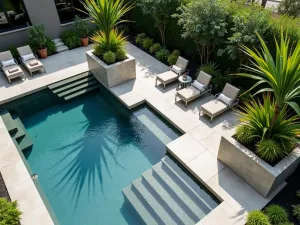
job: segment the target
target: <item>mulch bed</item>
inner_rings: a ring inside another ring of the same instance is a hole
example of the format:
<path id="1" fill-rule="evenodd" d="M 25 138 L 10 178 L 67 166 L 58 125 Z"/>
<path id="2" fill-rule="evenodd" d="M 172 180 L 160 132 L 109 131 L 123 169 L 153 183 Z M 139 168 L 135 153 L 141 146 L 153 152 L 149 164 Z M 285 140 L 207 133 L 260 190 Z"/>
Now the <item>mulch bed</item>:
<path id="1" fill-rule="evenodd" d="M 9 201 L 11 201 L 10 197 L 5 184 L 1 173 L 0 174 L 0 197 L 5 198 Z"/>
<path id="2" fill-rule="evenodd" d="M 289 215 L 289 220 L 295 224 L 296 225 L 300 225 L 300 221 L 295 217 L 293 215 L 293 210 L 292 205 L 300 204 L 300 197 L 297 197 L 296 194 L 297 191 L 300 190 L 300 166 L 298 166 L 298 167 L 292 176 L 291 176 L 286 180 L 287 184 L 285 188 L 279 192 L 279 194 L 274 197 L 269 203 L 268 205 L 275 204 L 277 204 L 283 207 L 288 211 Z"/>

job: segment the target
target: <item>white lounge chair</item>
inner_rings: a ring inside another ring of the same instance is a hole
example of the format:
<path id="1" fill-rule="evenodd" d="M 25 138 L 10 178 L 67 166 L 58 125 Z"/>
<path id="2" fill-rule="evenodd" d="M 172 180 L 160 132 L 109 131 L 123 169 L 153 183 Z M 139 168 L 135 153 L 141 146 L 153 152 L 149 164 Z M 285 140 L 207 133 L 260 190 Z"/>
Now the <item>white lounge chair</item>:
<path id="1" fill-rule="evenodd" d="M 17 50 L 20 56 L 20 58 L 19 58 L 22 63 L 27 69 L 30 73 L 32 77 L 33 76 L 33 72 L 37 71 L 42 70 L 45 72 L 46 72 L 44 65 L 43 65 L 38 58 L 32 51 L 29 45 L 17 48 Z"/>
<path id="2" fill-rule="evenodd" d="M 23 70 L 22 70 L 18 64 L 18 63 L 13 57 L 10 51 L 5 51 L 7 52 L 1 52 L 0 55 L 0 67 L 6 76 L 10 84 L 12 79 L 20 77 L 24 79 L 25 77 Z"/>
<path id="3" fill-rule="evenodd" d="M 201 106 L 200 115 L 201 113 L 209 115 L 212 123 L 213 118 L 219 115 L 233 107 L 238 104 L 239 101 L 237 97 L 240 91 L 241 90 L 227 83 L 224 88 L 222 92 L 222 93 L 216 95 L 214 100 L 209 101 L 209 102 L 202 105 Z"/>
<path id="4" fill-rule="evenodd" d="M 210 93 L 211 95 L 212 86 L 209 84 L 211 80 L 212 76 L 209 75 L 202 71 L 201 70 L 196 80 L 190 86 L 179 91 L 175 94 L 175 103 L 177 99 L 177 97 L 184 101 L 185 103 L 185 107 L 187 107 L 187 103 L 201 96 L 206 93 Z"/>
<path id="5" fill-rule="evenodd" d="M 164 90 L 167 83 L 168 84 L 172 82 L 177 81 L 178 77 L 188 71 L 186 69 L 189 62 L 189 61 L 179 56 L 177 60 L 176 64 L 170 67 L 169 71 L 162 73 L 156 76 L 156 84 L 154 85 L 157 85 L 157 81 L 161 81 L 159 82 L 164 85 Z"/>

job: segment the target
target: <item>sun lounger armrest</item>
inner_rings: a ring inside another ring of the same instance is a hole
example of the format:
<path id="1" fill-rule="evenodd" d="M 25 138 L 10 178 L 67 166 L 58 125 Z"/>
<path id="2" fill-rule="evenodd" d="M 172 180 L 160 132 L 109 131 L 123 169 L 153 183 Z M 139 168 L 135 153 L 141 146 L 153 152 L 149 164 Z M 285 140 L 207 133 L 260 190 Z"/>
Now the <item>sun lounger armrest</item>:
<path id="1" fill-rule="evenodd" d="M 238 104 L 239 103 L 239 99 L 237 98 L 229 105 L 230 107 Z"/>
<path id="2" fill-rule="evenodd" d="M 216 98 L 214 99 L 218 98 L 218 96 L 222 93 L 217 93 L 219 94 L 216 94 L 214 98 Z"/>

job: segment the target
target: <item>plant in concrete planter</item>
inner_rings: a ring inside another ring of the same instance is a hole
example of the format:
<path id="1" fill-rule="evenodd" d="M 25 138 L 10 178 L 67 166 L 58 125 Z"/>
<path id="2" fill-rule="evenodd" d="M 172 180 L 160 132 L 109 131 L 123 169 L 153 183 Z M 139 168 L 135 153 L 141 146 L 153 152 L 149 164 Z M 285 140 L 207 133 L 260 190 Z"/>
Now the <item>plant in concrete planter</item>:
<path id="1" fill-rule="evenodd" d="M 18 209 L 18 205 L 16 201 L 12 202 L 8 202 L 5 198 L 0 198 L 0 224 L 3 225 L 18 225 L 19 223 L 21 213 L 22 214 Z"/>
<path id="2" fill-rule="evenodd" d="M 120 19 L 134 6 L 128 3 L 124 4 L 124 0 L 86 0 L 83 3 L 84 8 L 85 8 L 89 15 L 100 31 L 95 34 L 91 39 L 96 43 L 97 53 L 102 55 L 96 55 L 103 59 L 103 55 L 108 52 L 116 53 L 118 49 L 124 50 L 124 46 L 126 39 L 123 35 L 123 32 L 119 32 L 116 28 L 117 25 L 127 21 Z"/>
<path id="3" fill-rule="evenodd" d="M 272 224 L 276 225 L 288 222 L 288 214 L 286 210 L 280 206 L 278 205 L 269 205 L 264 211 L 266 215 L 267 215 L 269 219 Z"/>
<path id="4" fill-rule="evenodd" d="M 82 46 L 88 46 L 89 42 L 88 36 L 89 34 L 89 22 L 86 20 L 81 19 L 80 17 L 76 16 L 75 19 L 75 28 L 76 32 L 79 36 L 81 38 L 81 42 Z"/>
<path id="5" fill-rule="evenodd" d="M 39 47 L 38 50 L 38 52 L 41 58 L 46 58 L 47 56 L 47 50 L 45 46 L 47 39 L 46 41 L 45 29 L 43 25 L 34 25 L 34 26 L 30 28 L 28 32 L 29 36 L 29 42 L 34 44 L 35 45 Z"/>
<path id="6" fill-rule="evenodd" d="M 283 158 L 292 151 L 298 141 L 299 141 L 300 127 L 297 116 L 289 116 L 287 110 L 287 106 L 283 106 L 276 120 L 272 125 L 272 121 L 275 115 L 275 101 L 267 94 L 263 99 L 263 104 L 259 101 L 245 102 L 245 104 L 238 112 L 239 119 L 240 123 L 237 127 L 236 134 L 236 139 L 243 144 L 254 146 L 254 152 L 261 158 L 269 163 L 275 162 Z"/>
<path id="7" fill-rule="evenodd" d="M 247 223 L 245 224 L 250 225 L 271 225 L 271 223 L 270 223 L 268 218 L 263 212 L 259 211 L 255 211 L 257 210 L 250 212 L 247 217 Z"/>

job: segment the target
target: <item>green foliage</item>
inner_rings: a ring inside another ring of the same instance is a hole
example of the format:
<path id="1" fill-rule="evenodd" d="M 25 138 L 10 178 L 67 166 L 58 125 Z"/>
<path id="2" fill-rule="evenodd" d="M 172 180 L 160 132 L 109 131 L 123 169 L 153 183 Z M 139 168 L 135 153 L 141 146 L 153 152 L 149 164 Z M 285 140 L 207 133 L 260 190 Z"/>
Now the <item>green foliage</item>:
<path id="1" fill-rule="evenodd" d="M 247 217 L 247 225 L 271 225 L 271 224 L 268 219 L 268 218 L 263 212 L 259 211 L 255 211 L 257 210 L 250 212 Z"/>
<path id="2" fill-rule="evenodd" d="M 236 129 L 236 135 L 235 135 L 237 140 L 242 143 L 245 144 L 250 144 L 254 142 L 255 140 L 255 136 L 254 138 L 253 133 L 250 127 L 248 126 L 238 126 Z"/>
<path id="3" fill-rule="evenodd" d="M 240 45 L 245 45 L 251 47 L 251 48 L 259 46 L 260 41 L 257 35 L 257 33 L 263 37 L 266 35 L 270 28 L 271 12 L 267 10 L 261 10 L 261 6 L 251 5 L 242 9 L 238 7 L 236 12 L 232 15 L 232 27 L 230 30 L 230 35 L 227 42 L 225 49 L 221 49 L 218 51 L 218 55 L 221 55 L 226 52 L 232 60 L 238 57 L 243 64 L 247 58 L 245 54 L 244 56 L 239 49 Z"/>
<path id="4" fill-rule="evenodd" d="M 171 65 L 175 65 L 179 56 L 180 56 L 180 52 L 179 50 L 175 50 L 172 52 L 173 53 L 169 55 L 167 60 L 170 66 Z"/>
<path id="5" fill-rule="evenodd" d="M 142 43 L 143 48 L 147 50 L 150 49 L 150 48 L 153 44 L 153 39 L 147 38 L 145 38 Z"/>
<path id="6" fill-rule="evenodd" d="M 127 58 L 126 53 L 123 49 L 118 49 L 115 54 L 116 54 L 116 56 L 117 60 L 121 61 L 126 59 Z"/>
<path id="7" fill-rule="evenodd" d="M 93 47 L 94 52 L 93 50 L 93 54 L 99 57 L 100 59 L 102 57 L 105 52 L 103 51 L 105 50 L 100 47 L 102 46 L 96 45 Z"/>
<path id="8" fill-rule="evenodd" d="M 294 223 L 289 222 L 286 222 L 278 224 L 279 225 L 294 225 Z"/>
<path id="9" fill-rule="evenodd" d="M 14 58 L 18 60 L 19 58 L 19 54 L 16 47 L 17 46 L 11 45 L 8 49 L 12 54 Z"/>
<path id="10" fill-rule="evenodd" d="M 46 37 L 45 47 L 47 50 L 48 57 L 49 56 L 55 54 L 57 50 L 56 47 L 55 43 L 54 42 L 50 37 Z M 30 42 L 30 40 L 28 40 L 28 46 L 29 44 L 31 48 L 34 53 L 37 53 L 39 49 L 39 45 L 35 45 L 37 44 L 35 43 Z"/>
<path id="11" fill-rule="evenodd" d="M 127 20 L 121 19 L 126 13 L 130 11 L 134 6 L 130 3 L 124 3 L 124 0 L 85 0 L 82 3 L 85 9 L 93 20 L 96 25 L 100 31 L 93 36 L 92 40 L 98 44 L 100 44 L 102 49 L 106 52 L 111 51 L 116 52 L 117 49 L 113 49 L 116 45 L 116 43 L 124 42 L 125 38 L 123 36 L 123 32 L 116 31 L 115 28 L 116 26 L 122 23 L 127 22 Z M 97 43 L 97 39 L 99 42 L 101 43 Z"/>
<path id="12" fill-rule="evenodd" d="M 293 207 L 293 214 L 300 222 L 300 204 L 295 205 L 291 206 Z"/>
<path id="13" fill-rule="evenodd" d="M 108 38 L 106 37 L 104 32 L 100 31 L 95 33 L 96 34 L 92 37 L 91 38 L 92 41 L 96 43 L 98 52 L 102 52 L 102 54 L 105 52 L 111 51 L 115 53 L 120 49 L 124 51 L 124 47 L 126 43 L 127 38 L 125 36 L 124 37 L 122 32 L 120 33 L 113 29 L 113 31 L 112 29 Z M 108 47 L 107 44 L 107 40 L 109 40 L 110 45 Z"/>
<path id="14" fill-rule="evenodd" d="M 296 193 L 297 197 L 300 197 L 300 191 L 299 189 Z"/>
<path id="15" fill-rule="evenodd" d="M 150 47 L 150 53 L 154 53 L 160 50 L 161 49 L 161 45 L 158 43 L 154 44 Z"/>
<path id="16" fill-rule="evenodd" d="M 138 34 L 135 40 L 135 43 L 141 45 L 143 44 L 144 39 L 148 38 L 147 37 L 145 33 L 140 33 L 142 34 Z"/>
<path id="17" fill-rule="evenodd" d="M 69 49 L 73 49 L 81 46 L 81 40 L 79 36 L 77 34 L 75 30 L 71 29 L 63 32 L 62 33 L 60 37 L 62 41 Z"/>
<path id="18" fill-rule="evenodd" d="M 162 61 L 166 61 L 169 55 L 169 50 L 165 48 L 161 48 L 160 50 L 155 53 L 155 57 L 159 60 Z"/>
<path id="19" fill-rule="evenodd" d="M 245 102 L 243 107 L 241 107 L 238 113 L 240 123 L 236 128 L 241 131 L 236 137 L 242 144 L 245 140 L 248 142 L 253 139 L 257 140 L 257 155 L 267 162 L 273 162 L 284 157 L 292 150 L 295 143 L 299 141 L 298 137 L 300 130 L 300 126 L 298 122 L 297 116 L 292 116 L 288 115 L 286 106 L 281 110 L 274 124 L 270 125 L 275 113 L 274 102 L 269 95 L 264 97 L 263 104 L 259 101 Z M 248 139 L 244 136 L 247 131 Z"/>
<path id="20" fill-rule="evenodd" d="M 172 12 L 179 6 L 180 1 L 178 0 L 137 0 L 137 6 L 140 7 L 144 15 L 148 15 L 152 17 L 154 21 L 155 26 L 157 27 L 160 33 L 162 44 L 164 47 L 165 45 L 165 31 L 171 17 Z"/>
<path id="21" fill-rule="evenodd" d="M 288 222 L 288 214 L 286 210 L 280 206 L 278 205 L 271 205 L 267 207 L 264 212 L 268 216 L 269 220 L 273 225 L 277 225 L 281 223 Z"/>
<path id="22" fill-rule="evenodd" d="M 300 14 L 300 1 L 298 0 L 283 0 L 282 2 L 281 0 L 278 8 L 278 12 L 281 14 L 285 14 L 292 17 L 298 17 Z"/>
<path id="23" fill-rule="evenodd" d="M 38 46 L 40 50 L 45 48 L 46 38 L 44 25 L 33 25 L 28 31 L 28 36 L 29 42 L 33 44 L 34 46 Z"/>
<path id="24" fill-rule="evenodd" d="M 118 31 L 125 33 L 128 33 L 129 31 L 129 27 L 125 24 L 119 24 L 117 27 Z"/>
<path id="25" fill-rule="evenodd" d="M 227 26 L 228 24 L 226 20 L 228 15 L 225 2 L 222 0 L 209 1 L 207 0 L 196 0 L 198 1 L 193 1 L 187 5 L 183 5 L 179 8 L 178 13 L 173 16 L 178 19 L 178 23 L 182 28 L 182 38 L 189 38 L 193 40 L 197 46 L 197 50 L 199 54 L 201 59 L 201 63 L 208 62 L 211 54 L 217 44 L 224 42 L 225 36 L 227 32 Z"/>
<path id="26" fill-rule="evenodd" d="M 78 35 L 80 38 L 84 38 L 88 37 L 89 31 L 89 22 L 88 20 L 84 20 L 79 17 L 76 14 L 75 21 L 75 25 L 74 23 L 75 30 Z"/>
<path id="27" fill-rule="evenodd" d="M 104 63 L 105 61 L 108 65 L 111 64 L 112 64 L 116 62 L 116 54 L 114 52 L 110 51 L 105 53 L 104 53 L 103 57 Z"/>
<path id="28" fill-rule="evenodd" d="M 201 65 L 197 71 L 197 75 L 202 71 L 212 76 L 215 76 L 220 75 L 220 70 L 218 70 L 218 66 L 217 63 L 213 62 L 206 62 L 205 64 Z"/>
<path id="29" fill-rule="evenodd" d="M 8 202 L 5 198 L 0 198 L 0 225 L 18 225 L 19 223 L 21 213 L 22 214 L 18 209 L 18 205 L 16 201 L 12 202 Z"/>

